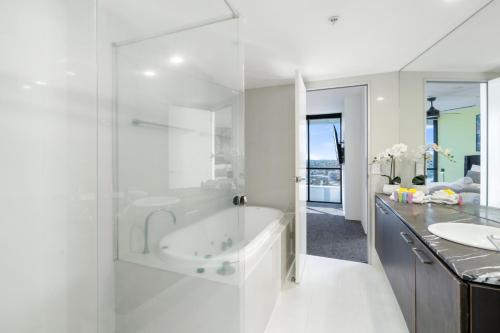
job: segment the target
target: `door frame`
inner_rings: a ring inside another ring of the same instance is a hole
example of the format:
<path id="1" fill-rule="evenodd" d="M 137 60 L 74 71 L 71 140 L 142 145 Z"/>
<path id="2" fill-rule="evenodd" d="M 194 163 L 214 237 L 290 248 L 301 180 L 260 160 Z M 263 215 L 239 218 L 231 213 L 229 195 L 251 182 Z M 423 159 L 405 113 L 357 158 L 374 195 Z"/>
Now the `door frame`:
<path id="1" fill-rule="evenodd" d="M 340 131 L 339 136 L 341 140 L 342 136 L 342 113 L 340 112 L 338 113 L 318 114 L 310 115 L 306 115 L 307 125 L 307 152 L 308 156 L 307 163 L 307 171 L 308 189 L 307 198 L 307 202 L 317 203 L 321 203 L 342 204 L 343 202 L 342 198 L 343 188 L 343 178 L 342 176 L 343 168 L 341 163 L 339 168 L 311 168 L 310 165 L 310 120 L 333 119 L 340 119 Z M 310 200 L 310 186 L 309 182 L 310 178 L 310 173 L 311 169 L 328 170 L 340 170 L 340 202 L 326 201 L 320 201 Z"/>
<path id="2" fill-rule="evenodd" d="M 371 155 L 372 148 L 370 143 L 371 127 L 371 116 L 372 107 L 371 103 L 372 99 L 371 96 L 375 94 L 372 91 L 372 83 L 368 80 L 353 81 L 342 83 L 340 78 L 337 82 L 328 82 L 323 83 L 319 82 L 309 82 L 306 85 L 307 92 L 312 91 L 328 90 L 335 89 L 357 87 L 361 86 L 366 88 L 364 120 L 364 134 L 365 132 L 364 156 L 366 171 L 365 178 L 367 190 L 364 196 L 365 202 L 364 206 L 365 212 L 363 218 L 365 218 L 367 239 L 367 254 L 368 264 L 373 264 L 372 259 L 372 244 L 374 244 L 372 225 L 374 208 L 374 200 L 370 200 L 370 194 L 372 191 L 372 177 L 370 169 L 369 158 Z M 309 83 L 316 88 L 308 88 Z"/>

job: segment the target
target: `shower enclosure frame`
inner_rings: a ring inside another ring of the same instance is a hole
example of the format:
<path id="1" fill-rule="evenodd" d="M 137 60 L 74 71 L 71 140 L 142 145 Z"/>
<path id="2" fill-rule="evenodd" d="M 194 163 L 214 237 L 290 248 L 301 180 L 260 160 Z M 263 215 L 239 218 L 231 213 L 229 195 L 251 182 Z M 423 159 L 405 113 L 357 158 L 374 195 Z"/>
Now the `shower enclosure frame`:
<path id="1" fill-rule="evenodd" d="M 240 17 L 238 12 L 228 0 L 222 0 L 230 12 L 230 14 L 206 20 L 192 24 L 154 34 L 150 34 L 137 38 L 128 39 L 111 43 L 112 53 L 112 102 L 112 151 L 112 184 L 114 196 L 112 202 L 113 238 L 113 258 L 116 262 L 119 257 L 119 243 L 118 198 L 115 194 L 119 194 L 118 152 L 118 138 L 119 134 L 118 117 L 118 101 L 119 97 L 118 86 L 118 49 L 121 47 L 141 42 L 152 39 L 166 36 L 220 23 L 233 20 L 238 20 Z M 150 125 L 162 126 L 164 124 L 157 124 L 135 119 L 136 123 L 147 123 Z"/>

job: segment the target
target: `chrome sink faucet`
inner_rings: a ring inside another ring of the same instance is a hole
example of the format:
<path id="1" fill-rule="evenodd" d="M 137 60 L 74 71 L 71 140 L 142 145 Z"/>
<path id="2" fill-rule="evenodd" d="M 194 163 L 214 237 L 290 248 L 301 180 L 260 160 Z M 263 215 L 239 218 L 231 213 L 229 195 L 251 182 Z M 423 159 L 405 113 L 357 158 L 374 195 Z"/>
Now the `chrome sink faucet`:
<path id="1" fill-rule="evenodd" d="M 160 208 L 149 213 L 146 218 L 145 220 L 144 237 L 144 247 L 143 254 L 147 254 L 150 253 L 148 241 L 149 227 L 150 219 L 155 215 L 158 213 L 162 212 L 167 213 L 172 217 L 173 223 L 174 224 L 176 224 L 176 217 L 174 213 L 172 211 L 165 208 Z"/>

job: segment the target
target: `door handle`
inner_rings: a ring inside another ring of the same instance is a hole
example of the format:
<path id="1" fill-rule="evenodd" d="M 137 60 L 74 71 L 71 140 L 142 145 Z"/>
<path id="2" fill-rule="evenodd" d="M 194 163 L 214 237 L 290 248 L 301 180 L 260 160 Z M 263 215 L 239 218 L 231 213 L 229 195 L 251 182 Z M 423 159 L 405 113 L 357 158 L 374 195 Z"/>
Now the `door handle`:
<path id="1" fill-rule="evenodd" d="M 413 251 L 415 255 L 422 264 L 432 264 L 433 262 L 427 256 L 423 251 L 417 248 L 412 248 L 412 252 Z"/>
<path id="2" fill-rule="evenodd" d="M 377 203 L 375 203 L 376 207 L 385 215 L 386 215 L 388 214 L 386 210 L 380 205 Z"/>
<path id="3" fill-rule="evenodd" d="M 298 176 L 296 177 L 295 178 L 295 182 L 298 183 L 299 183 L 306 180 L 306 178 Z"/>
<path id="4" fill-rule="evenodd" d="M 400 233 L 400 234 L 404 241 L 408 244 L 413 244 L 413 240 L 411 239 L 407 233 L 403 232 Z"/>

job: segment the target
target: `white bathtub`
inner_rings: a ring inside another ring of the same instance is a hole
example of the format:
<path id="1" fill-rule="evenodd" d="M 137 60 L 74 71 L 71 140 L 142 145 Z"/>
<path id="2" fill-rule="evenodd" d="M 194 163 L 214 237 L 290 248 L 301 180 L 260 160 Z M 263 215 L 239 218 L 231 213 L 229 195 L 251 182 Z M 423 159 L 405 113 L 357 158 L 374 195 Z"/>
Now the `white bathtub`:
<path id="1" fill-rule="evenodd" d="M 243 208 L 233 208 L 225 210 L 167 235 L 159 241 L 157 252 L 166 263 L 177 271 L 196 276 L 219 280 L 231 280 L 236 283 L 241 283 L 253 270 L 284 228 L 280 223 L 284 213 L 279 210 L 265 207 L 247 206 Z"/>

